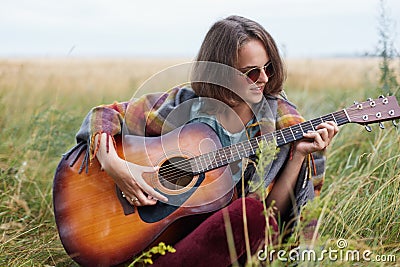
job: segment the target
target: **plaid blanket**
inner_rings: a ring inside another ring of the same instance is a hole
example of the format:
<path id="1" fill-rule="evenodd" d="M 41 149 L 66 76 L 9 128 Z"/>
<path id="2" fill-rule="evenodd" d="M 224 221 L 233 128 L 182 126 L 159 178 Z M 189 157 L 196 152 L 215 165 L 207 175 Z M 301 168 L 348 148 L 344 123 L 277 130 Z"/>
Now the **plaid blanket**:
<path id="1" fill-rule="evenodd" d="M 130 134 L 145 136 L 158 136 L 164 132 L 169 130 L 173 130 L 176 126 L 165 122 L 168 115 L 178 106 L 186 101 L 197 97 L 191 89 L 187 88 L 175 88 L 165 93 L 148 94 L 128 102 L 121 102 L 108 105 L 103 105 L 93 108 L 86 116 L 76 137 L 78 144 L 84 144 L 89 147 L 87 154 L 81 168 L 88 165 L 95 156 L 96 152 L 94 142 L 96 136 L 102 133 L 106 133 L 108 138 L 114 139 L 115 135 L 120 134 L 125 126 Z M 302 206 L 310 199 L 319 194 L 324 180 L 325 160 L 323 153 L 313 153 L 304 163 L 297 182 L 295 192 L 298 210 Z M 269 107 L 275 117 L 274 129 L 282 129 L 303 122 L 304 118 L 300 115 L 295 106 L 288 101 L 284 96 L 278 97 L 269 97 L 267 100 Z M 274 160 L 268 173 L 264 178 L 266 190 L 270 191 L 273 185 L 273 180 L 278 174 L 285 163 L 290 158 L 291 144 L 281 147 L 276 159 Z M 257 118 L 264 118 L 263 109 L 258 110 Z M 253 127 L 260 127 L 256 123 Z"/>

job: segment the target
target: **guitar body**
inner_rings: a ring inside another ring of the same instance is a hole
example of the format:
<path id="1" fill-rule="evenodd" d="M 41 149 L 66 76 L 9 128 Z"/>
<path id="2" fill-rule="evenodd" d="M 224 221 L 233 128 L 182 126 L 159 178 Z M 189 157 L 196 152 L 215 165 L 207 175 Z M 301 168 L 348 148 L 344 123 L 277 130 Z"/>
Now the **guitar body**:
<path id="1" fill-rule="evenodd" d="M 85 170 L 79 173 L 79 169 L 85 153 L 81 153 L 76 164 L 71 164 L 79 151 L 75 151 L 68 159 L 63 158 L 59 164 L 55 175 L 53 189 L 53 198 L 55 217 L 60 237 L 67 253 L 78 263 L 85 266 L 106 266 L 115 265 L 128 261 L 147 248 L 161 241 L 172 245 L 180 239 L 201 222 L 197 218 L 204 219 L 203 215 L 219 209 L 228 204 L 232 200 L 234 186 L 229 168 L 223 167 L 212 170 L 205 173 L 186 178 L 177 185 L 163 182 L 159 175 L 155 175 L 145 178 L 146 182 L 166 196 L 171 200 L 171 205 L 158 202 L 156 206 L 134 207 L 130 206 L 125 199 L 120 196 L 112 179 L 101 168 L 97 160 L 93 160 L 86 174 Z M 186 125 L 160 137 L 143 137 L 131 136 L 124 138 L 123 142 L 117 141 L 118 154 L 126 160 L 140 165 L 153 166 L 163 166 L 168 163 L 171 158 L 186 159 L 212 151 L 221 147 L 220 141 L 214 131 L 207 125 L 200 123 Z"/>

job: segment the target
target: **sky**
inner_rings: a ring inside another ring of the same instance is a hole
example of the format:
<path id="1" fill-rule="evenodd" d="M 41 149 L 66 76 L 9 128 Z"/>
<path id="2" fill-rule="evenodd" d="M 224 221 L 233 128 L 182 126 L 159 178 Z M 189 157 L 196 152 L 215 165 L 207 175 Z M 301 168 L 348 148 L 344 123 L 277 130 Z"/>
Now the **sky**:
<path id="1" fill-rule="evenodd" d="M 0 57 L 126 57 L 191 57 L 195 56 L 207 31 L 215 21 L 233 14 L 244 16 L 259 22 L 269 31 L 286 57 L 320 57 L 361 55 L 367 53 L 374 53 L 378 44 L 378 24 L 380 9 L 379 0 L 206 0 L 199 1 L 181 0 L 151 0 L 70 0 L 66 1 L 42 0 L 0 0 Z M 392 36 L 396 49 L 400 51 L 400 0 L 385 0 L 389 17 L 392 19 Z"/>

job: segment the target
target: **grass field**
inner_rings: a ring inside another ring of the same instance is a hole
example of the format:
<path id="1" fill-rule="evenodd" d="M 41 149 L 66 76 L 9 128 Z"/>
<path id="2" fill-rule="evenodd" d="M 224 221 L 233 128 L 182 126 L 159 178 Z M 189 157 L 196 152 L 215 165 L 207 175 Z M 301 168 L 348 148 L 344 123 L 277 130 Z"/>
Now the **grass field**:
<path id="1" fill-rule="evenodd" d="M 91 107 L 101 104 L 130 99 L 142 83 L 153 74 L 169 66 L 186 61 L 182 59 L 173 60 L 72 59 L 0 59 L 0 266 L 69 266 L 74 264 L 65 252 L 59 240 L 54 220 L 52 204 L 52 181 L 55 169 L 62 154 L 74 144 L 74 136 L 84 117 Z M 345 125 L 329 149 L 326 180 L 321 197 L 306 208 L 305 217 L 319 216 L 319 239 L 315 241 L 317 246 L 328 246 L 340 238 L 345 239 L 349 248 L 362 251 L 369 250 L 375 255 L 393 255 L 387 266 L 400 265 L 400 131 L 386 123 L 386 129 L 381 131 L 376 124 L 370 134 L 360 125 Z M 296 103 L 301 112 L 308 119 L 349 106 L 354 100 L 363 101 L 369 97 L 375 98 L 382 92 L 378 89 L 379 65 L 378 59 L 347 59 L 287 60 L 288 78 L 285 88 L 290 100 Z M 382 266 L 383 262 L 343 262 L 326 260 L 321 262 L 307 264 L 311 265 Z M 153 91 L 168 89 L 161 86 Z"/>

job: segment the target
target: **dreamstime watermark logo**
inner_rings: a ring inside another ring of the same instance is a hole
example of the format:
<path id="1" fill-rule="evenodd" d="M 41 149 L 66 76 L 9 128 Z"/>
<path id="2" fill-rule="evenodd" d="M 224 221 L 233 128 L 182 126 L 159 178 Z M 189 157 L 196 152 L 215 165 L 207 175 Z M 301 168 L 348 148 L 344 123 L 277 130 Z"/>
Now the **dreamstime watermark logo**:
<path id="1" fill-rule="evenodd" d="M 329 247 L 318 251 L 313 249 L 303 249 L 298 247 L 290 250 L 290 251 L 269 249 L 266 247 L 258 252 L 258 259 L 261 261 L 271 261 L 277 260 L 283 262 L 297 262 L 301 261 L 316 262 L 327 260 L 335 262 L 335 261 L 348 262 L 358 262 L 362 261 L 369 262 L 396 262 L 396 255 L 378 255 L 369 250 L 348 249 L 349 244 L 348 244 L 347 240 L 341 238 L 336 241 L 336 248 Z"/>

